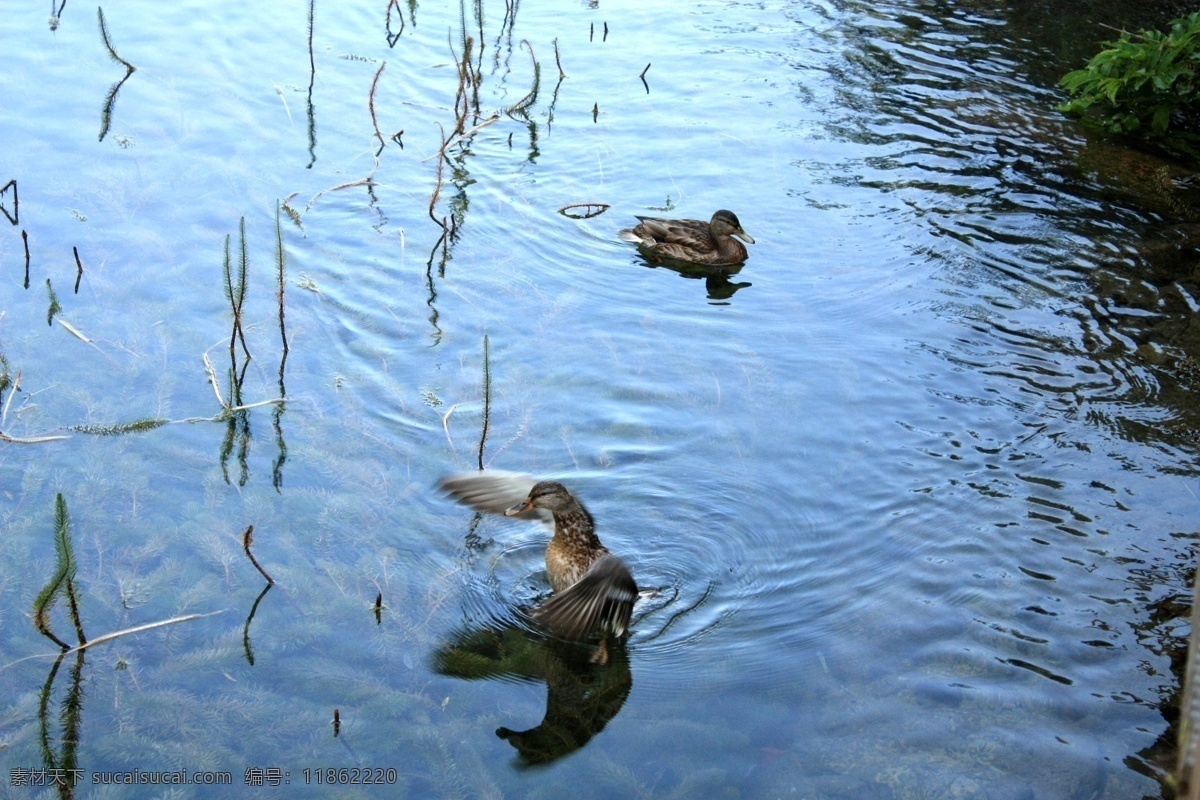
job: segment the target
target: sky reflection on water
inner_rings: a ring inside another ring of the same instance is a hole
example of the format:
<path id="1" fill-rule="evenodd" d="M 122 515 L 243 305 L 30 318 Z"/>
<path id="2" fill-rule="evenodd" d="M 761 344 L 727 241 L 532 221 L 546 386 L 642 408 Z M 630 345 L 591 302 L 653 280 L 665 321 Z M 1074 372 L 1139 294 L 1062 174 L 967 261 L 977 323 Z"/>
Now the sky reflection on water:
<path id="1" fill-rule="evenodd" d="M 8 436 L 71 435 L 56 443 L 0 445 L 5 538 L 1 542 L 6 763 L 37 769 L 76 727 L 75 761 L 86 769 L 217 769 L 281 766 L 301 794 L 306 766 L 396 767 L 404 795 L 578 796 L 747 797 L 1127 797 L 1159 794 L 1160 756 L 1196 534 L 1194 271 L 1186 255 L 1188 199 L 1157 180 L 1175 168 L 1091 139 L 1056 113 L 1041 50 L 996 10 L 920 3 L 647 6 L 604 3 L 555 8 L 482 3 L 483 16 L 417 4 L 371 5 L 314 8 L 310 62 L 307 8 L 181 4 L 104 11 L 113 49 L 137 68 L 121 87 L 102 137 L 101 104 L 126 69 L 108 57 L 95 15 L 71 5 L 51 32 L 42 11 L 5 14 L 0 29 L 12 62 L 0 79 L 11 109 L 0 126 L 20 195 L 20 222 L 0 232 L 0 351 L 22 380 L 0 427 Z M 540 530 L 508 519 L 476 520 L 432 491 L 437 476 L 475 465 L 483 406 L 483 336 L 492 372 L 485 464 L 563 479 L 584 501 L 644 589 L 628 646 L 604 669 L 528 637 L 518 611 L 546 594 Z M 53 501 L 60 491 L 71 509 L 84 625 L 92 636 L 179 615 L 222 612 L 103 644 L 56 670 L 26 613 L 53 568 Z M 615 235 L 639 213 L 704 218 L 730 207 L 757 241 L 737 273 L 655 268 Z M 230 400 L 229 313 L 221 269 L 227 235 L 238 261 L 243 217 L 248 258 L 240 403 L 287 399 L 212 421 Z M 286 257 L 287 358 L 282 377 L 275 266 L 276 208 Z M 79 432 L 146 418 L 172 423 L 117 437 Z M 266 595 L 239 537 L 253 524 L 255 556 L 277 582 Z M 571 202 L 612 204 L 587 220 L 557 213 Z M 46 326 L 50 288 L 63 308 Z M 25 231 L 32 282 L 22 287 Z"/>

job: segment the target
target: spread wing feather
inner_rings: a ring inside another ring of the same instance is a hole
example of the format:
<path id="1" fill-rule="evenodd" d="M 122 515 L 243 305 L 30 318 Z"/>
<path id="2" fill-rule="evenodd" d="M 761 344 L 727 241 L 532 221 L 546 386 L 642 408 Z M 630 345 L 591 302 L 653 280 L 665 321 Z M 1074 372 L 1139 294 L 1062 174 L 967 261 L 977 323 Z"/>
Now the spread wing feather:
<path id="1" fill-rule="evenodd" d="M 568 639 L 581 639 L 597 628 L 622 636 L 628 626 L 638 591 L 637 586 L 625 564 L 617 557 L 607 554 L 594 562 L 579 581 L 549 599 L 533 612 L 533 616 L 558 636 Z"/>

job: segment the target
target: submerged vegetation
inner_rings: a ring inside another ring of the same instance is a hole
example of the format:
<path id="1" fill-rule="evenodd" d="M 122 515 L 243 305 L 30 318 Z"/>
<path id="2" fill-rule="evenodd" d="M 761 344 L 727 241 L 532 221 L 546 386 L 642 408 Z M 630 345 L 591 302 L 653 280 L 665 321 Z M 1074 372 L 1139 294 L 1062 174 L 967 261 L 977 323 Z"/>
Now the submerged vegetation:
<path id="1" fill-rule="evenodd" d="M 124 67 L 126 71 L 123 77 L 113 84 L 107 93 L 101 114 L 101 127 L 98 140 L 103 141 L 109 130 L 111 125 L 112 114 L 118 94 L 122 86 L 136 70 L 136 67 L 119 55 L 114 48 L 102 8 L 98 7 L 97 11 L 99 26 L 104 46 L 111 59 L 116 63 Z"/>
<path id="2" fill-rule="evenodd" d="M 1104 42 L 1104 49 L 1092 58 L 1085 67 L 1068 73 L 1060 82 L 1073 97 L 1058 107 L 1065 113 L 1091 120 L 1107 133 L 1145 135 L 1162 141 L 1170 130 L 1177 138 L 1196 139 L 1198 131 L 1172 124 L 1185 112 L 1194 111 L 1197 97 L 1197 71 L 1200 67 L 1200 11 L 1170 22 L 1168 31 L 1144 30 L 1136 34 L 1123 32 L 1119 40 Z"/>

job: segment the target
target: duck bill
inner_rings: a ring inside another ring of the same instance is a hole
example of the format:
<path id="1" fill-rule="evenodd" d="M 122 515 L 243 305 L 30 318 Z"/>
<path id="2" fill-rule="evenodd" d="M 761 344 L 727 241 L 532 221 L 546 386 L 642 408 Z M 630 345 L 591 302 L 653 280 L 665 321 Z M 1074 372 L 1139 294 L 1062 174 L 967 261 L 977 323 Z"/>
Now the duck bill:
<path id="1" fill-rule="evenodd" d="M 732 235 L 748 243 L 753 244 L 756 242 L 750 235 L 739 229 L 740 230 L 734 231 Z"/>
<path id="2" fill-rule="evenodd" d="M 505 510 L 504 514 L 507 516 L 515 516 L 531 510 L 533 507 L 532 503 L 527 499 Z"/>

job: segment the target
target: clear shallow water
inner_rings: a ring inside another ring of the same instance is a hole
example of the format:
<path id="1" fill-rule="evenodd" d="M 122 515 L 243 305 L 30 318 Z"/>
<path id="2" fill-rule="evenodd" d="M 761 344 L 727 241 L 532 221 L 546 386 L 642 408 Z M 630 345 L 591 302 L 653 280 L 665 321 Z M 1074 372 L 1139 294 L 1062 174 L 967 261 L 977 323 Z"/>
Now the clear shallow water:
<path id="1" fill-rule="evenodd" d="M 15 62 L 0 80 L 14 110 L 2 124 L 20 194 L 20 224 L 1 235 L 0 351 L 22 376 L 5 434 L 73 433 L 70 440 L 1 450 L 5 764 L 42 767 L 42 721 L 61 754 L 60 704 L 73 684 L 84 690 L 76 761 L 84 770 L 228 769 L 240 791 L 246 768 L 281 767 L 302 792 L 306 767 L 394 767 L 407 796 L 580 796 L 1131 797 L 1160 794 L 1155 754 L 1176 684 L 1169 652 L 1182 641 L 1196 522 L 1194 269 L 1185 258 L 1190 202 L 1161 179 L 1172 168 L 1089 139 L 1053 111 L 1056 48 L 998 11 L 914 4 L 707 4 L 684 12 L 634 6 L 520 8 L 510 31 L 501 5 L 467 17 L 479 74 L 479 122 L 501 115 L 452 151 L 436 213 L 462 217 L 446 249 L 428 215 L 441 133 L 453 130 L 461 24 L 456 9 L 405 8 L 406 30 L 390 49 L 379 7 L 316 9 L 310 74 L 306 10 L 194 5 L 104 12 L 116 51 L 139 68 L 121 88 L 106 138 L 97 142 L 104 95 L 125 70 L 107 58 L 94 15 L 71 6 L 51 33 L 42 11 L 5 15 L 0 32 Z M 475 521 L 431 491 L 440 473 L 474 466 L 481 420 L 484 335 L 492 366 L 488 464 L 565 479 L 601 521 L 600 535 L 655 595 L 640 604 L 629 646 L 604 670 L 522 640 L 514 608 L 544 595 L 539 529 L 505 520 Z M 287 259 L 285 405 L 250 409 L 247 438 L 224 422 L 181 422 L 221 410 L 206 380 L 206 351 L 227 393 L 229 314 L 221 283 L 222 244 L 245 216 L 249 256 L 244 403 L 280 396 L 273 252 L 276 202 L 286 199 L 301 223 L 281 218 Z M 84 623 L 90 636 L 188 613 L 222 613 L 97 645 L 72 682 L 70 656 L 47 694 L 51 649 L 26 616 L 51 569 L 54 493 L 63 492 L 73 517 Z M 758 241 L 741 273 L 712 281 L 648 265 L 614 232 L 666 204 L 685 217 L 731 207 Z M 495 729 L 529 730 L 547 714 L 547 682 L 558 732 L 578 745 L 545 767 L 525 770 Z M 99 438 L 69 430 L 147 417 L 178 421 L 143 434 Z M 278 582 L 269 593 L 241 551 L 240 533 L 253 523 L 256 556 Z M 87 345 L 47 317 L 46 278 Z M 367 97 L 383 61 L 374 100 L 381 133 L 405 132 L 378 155 Z M 579 201 L 612 204 L 604 215 L 579 221 L 556 211 Z M 527 119 L 505 115 L 533 86 L 531 49 L 541 70 Z M 31 287 L 23 290 L 23 229 L 30 237 Z M 455 677 L 465 662 L 494 680 Z M 78 295 L 72 246 L 86 266 Z"/>

